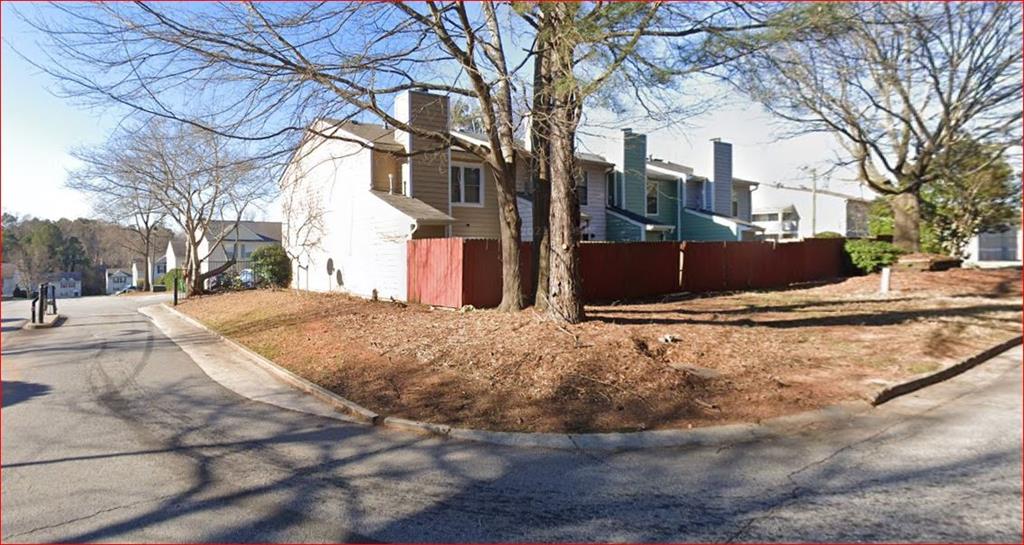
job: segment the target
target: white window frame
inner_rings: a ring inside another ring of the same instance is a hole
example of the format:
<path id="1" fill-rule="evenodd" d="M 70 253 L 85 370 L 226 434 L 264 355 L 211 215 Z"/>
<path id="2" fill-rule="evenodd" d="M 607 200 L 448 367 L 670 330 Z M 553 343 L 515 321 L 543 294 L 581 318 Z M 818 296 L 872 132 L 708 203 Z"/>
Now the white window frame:
<path id="1" fill-rule="evenodd" d="M 654 180 L 645 180 L 645 196 L 644 203 L 646 216 L 658 216 L 660 211 L 660 205 L 658 197 L 658 181 Z M 651 184 L 654 184 L 655 198 L 655 211 L 651 212 L 648 205 L 650 194 L 650 190 Z"/>
<path id="2" fill-rule="evenodd" d="M 450 162 L 450 167 L 448 171 L 449 179 L 449 190 L 448 195 L 451 206 L 483 208 L 485 201 L 485 172 L 482 164 L 465 163 L 457 162 Z M 477 169 L 480 173 L 480 202 L 478 203 L 465 201 L 465 168 Z M 461 170 L 459 182 L 460 196 L 461 201 L 451 201 L 451 184 L 455 181 L 451 179 L 451 168 L 458 168 Z"/>

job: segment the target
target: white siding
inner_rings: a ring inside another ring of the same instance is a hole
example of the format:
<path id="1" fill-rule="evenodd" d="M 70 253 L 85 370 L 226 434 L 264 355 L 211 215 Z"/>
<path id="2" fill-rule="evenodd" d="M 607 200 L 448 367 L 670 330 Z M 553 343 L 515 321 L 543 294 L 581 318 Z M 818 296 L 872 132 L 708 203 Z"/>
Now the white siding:
<path id="1" fill-rule="evenodd" d="M 753 213 L 765 208 L 781 208 L 791 205 L 795 207 L 799 216 L 799 237 L 806 238 L 813 236 L 812 223 L 816 224 L 813 230 L 819 233 L 829 231 L 846 235 L 848 229 L 847 220 L 847 198 L 827 194 L 817 193 L 816 206 L 812 206 L 812 192 L 803 190 L 772 186 L 767 184 L 761 184 L 756 190 L 751 193 Z M 812 208 L 817 219 L 812 221 Z"/>
<path id="2" fill-rule="evenodd" d="M 282 210 L 285 251 L 293 257 L 293 287 L 313 291 L 341 291 L 369 298 L 376 289 L 379 297 L 406 300 L 406 245 L 412 226 L 411 220 L 370 193 L 371 175 L 371 153 L 357 144 L 339 141 L 332 141 L 318 146 L 290 167 L 283 182 L 284 191 L 297 191 L 305 199 L 311 199 L 309 206 L 294 207 L 289 218 L 289 210 Z M 323 230 L 315 236 L 320 240 L 316 245 L 303 247 L 303 241 L 290 239 L 289 233 L 294 237 L 294 225 L 301 225 L 311 211 L 321 210 Z M 337 271 L 341 272 L 341 286 L 338 282 Z M 334 270 L 328 274 L 328 260 Z"/>

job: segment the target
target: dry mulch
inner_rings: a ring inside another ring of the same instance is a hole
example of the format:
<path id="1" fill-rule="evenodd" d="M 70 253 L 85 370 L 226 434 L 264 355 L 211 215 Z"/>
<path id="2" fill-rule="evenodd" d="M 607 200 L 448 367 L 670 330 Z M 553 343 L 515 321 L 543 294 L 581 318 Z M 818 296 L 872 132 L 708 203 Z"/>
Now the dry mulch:
<path id="1" fill-rule="evenodd" d="M 758 420 L 865 397 L 883 382 L 933 370 L 1021 333 L 1021 279 L 1019 270 L 955 270 L 940 272 L 893 272 L 892 294 L 877 295 L 878 275 L 857 277 L 830 284 L 786 290 L 672 298 L 641 304 L 588 306 L 588 322 L 564 327 L 529 309 L 515 314 L 476 310 L 470 312 L 365 300 L 342 295 L 287 291 L 250 291 L 188 299 L 179 308 L 298 374 L 382 414 L 464 427 L 526 431 L 618 431 L 697 426 Z"/>

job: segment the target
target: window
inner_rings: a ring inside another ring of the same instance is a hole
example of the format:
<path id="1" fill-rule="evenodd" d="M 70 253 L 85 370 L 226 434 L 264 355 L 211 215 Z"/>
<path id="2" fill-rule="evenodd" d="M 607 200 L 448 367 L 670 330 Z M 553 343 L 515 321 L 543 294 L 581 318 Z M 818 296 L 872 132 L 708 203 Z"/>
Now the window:
<path id="1" fill-rule="evenodd" d="M 245 244 L 241 244 L 240 251 L 243 260 L 248 260 L 251 255 L 252 251 L 247 249 Z"/>
<path id="2" fill-rule="evenodd" d="M 477 166 L 473 166 L 453 165 L 450 170 L 451 198 L 451 204 L 483 205 L 483 189 L 481 172 L 481 168 Z"/>
<path id="3" fill-rule="evenodd" d="M 752 222 L 772 222 L 777 220 L 777 215 L 773 213 L 762 213 L 758 214 L 754 214 L 752 217 Z"/>
<path id="4" fill-rule="evenodd" d="M 583 171 L 581 179 L 577 183 L 577 192 L 580 205 L 588 205 L 588 191 L 589 177 L 587 171 Z"/>
<path id="5" fill-rule="evenodd" d="M 798 218 L 796 213 L 794 212 L 786 212 L 782 214 L 782 220 L 785 221 L 796 221 Z"/>
<path id="6" fill-rule="evenodd" d="M 653 181 L 648 181 L 646 185 L 646 211 L 647 215 L 658 215 L 658 183 Z"/>
<path id="7" fill-rule="evenodd" d="M 617 202 L 616 199 L 616 195 L 615 172 L 608 172 L 606 177 L 607 191 L 607 204 L 610 206 L 616 206 Z"/>
<path id="8" fill-rule="evenodd" d="M 734 217 L 738 217 L 739 215 L 738 211 L 739 209 L 739 204 L 737 200 L 733 199 L 731 205 L 732 203 L 732 207 L 731 209 L 733 218 Z"/>

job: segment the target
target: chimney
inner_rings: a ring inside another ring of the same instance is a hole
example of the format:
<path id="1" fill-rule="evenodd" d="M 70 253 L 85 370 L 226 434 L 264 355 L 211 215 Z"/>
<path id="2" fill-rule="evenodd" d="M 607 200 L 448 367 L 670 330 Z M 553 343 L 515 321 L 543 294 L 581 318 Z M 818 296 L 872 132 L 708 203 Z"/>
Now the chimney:
<path id="1" fill-rule="evenodd" d="M 449 167 L 447 150 L 409 156 L 402 166 L 402 181 L 408 191 L 407 196 L 419 198 L 431 206 L 446 213 L 450 210 L 449 195 Z M 450 131 L 450 115 L 449 100 L 447 96 L 412 90 L 404 92 L 396 96 L 394 104 L 394 116 L 397 120 L 412 126 L 432 131 L 445 132 Z M 410 153 L 438 147 L 436 141 L 402 131 L 396 129 L 396 138 L 405 148 Z"/>
<path id="2" fill-rule="evenodd" d="M 713 155 L 712 183 L 713 189 L 713 212 L 728 216 L 732 216 L 732 184 L 733 180 L 732 171 L 732 145 L 717 138 L 712 139 Z"/>
<path id="3" fill-rule="evenodd" d="M 622 129 L 621 138 L 616 147 L 610 154 L 611 161 L 615 164 L 616 188 L 615 205 L 641 215 L 645 213 L 646 168 L 647 149 L 646 144 L 646 134 L 634 133 L 631 128 Z"/>

